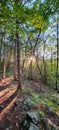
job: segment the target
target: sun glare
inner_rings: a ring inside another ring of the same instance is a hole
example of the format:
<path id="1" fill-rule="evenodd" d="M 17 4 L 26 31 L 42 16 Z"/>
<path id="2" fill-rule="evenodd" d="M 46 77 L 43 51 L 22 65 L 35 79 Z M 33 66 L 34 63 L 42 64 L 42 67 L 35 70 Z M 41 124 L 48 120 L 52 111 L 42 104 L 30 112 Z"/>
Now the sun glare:
<path id="1" fill-rule="evenodd" d="M 29 59 L 29 62 L 32 62 L 30 61 L 35 62 L 35 56 L 31 56 Z"/>

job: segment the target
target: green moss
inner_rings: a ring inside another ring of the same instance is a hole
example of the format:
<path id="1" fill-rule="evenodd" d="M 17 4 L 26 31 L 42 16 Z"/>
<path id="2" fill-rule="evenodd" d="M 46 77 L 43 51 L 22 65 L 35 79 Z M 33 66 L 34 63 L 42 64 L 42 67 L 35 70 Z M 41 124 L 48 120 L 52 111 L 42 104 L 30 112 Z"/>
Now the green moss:
<path id="1" fill-rule="evenodd" d="M 40 111 L 39 110 L 38 114 L 40 117 L 44 117 L 44 112 Z"/>

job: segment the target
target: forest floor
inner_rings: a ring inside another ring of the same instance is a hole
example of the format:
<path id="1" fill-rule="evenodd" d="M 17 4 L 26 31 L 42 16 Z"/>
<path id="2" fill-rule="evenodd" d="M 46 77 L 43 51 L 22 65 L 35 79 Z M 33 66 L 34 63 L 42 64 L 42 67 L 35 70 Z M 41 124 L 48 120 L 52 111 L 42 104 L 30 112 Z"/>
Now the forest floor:
<path id="1" fill-rule="evenodd" d="M 23 117 L 24 113 L 29 110 L 37 112 L 39 116 L 44 116 L 44 119 L 45 117 L 49 125 L 54 125 L 57 129 L 58 130 L 59 130 L 59 94 L 54 90 L 50 88 L 49 90 L 47 86 L 44 87 L 44 85 L 41 92 L 40 89 L 39 83 L 35 82 L 31 80 L 31 81 L 27 79 L 24 77 L 23 76 L 21 80 L 22 88 L 22 92 L 16 92 L 17 88 L 17 81 L 13 81 L 13 77 L 10 77 L 10 78 L 3 80 L 0 81 L 0 130 L 21 130 L 20 125 L 20 123 Z M 29 109 L 26 108 L 26 106 L 24 106 L 24 100 L 25 98 L 30 99 L 31 99 L 31 103 L 27 104 Z M 40 130 L 46 130 L 43 125 L 41 121 L 39 121 L 38 124 L 37 124 Z"/>

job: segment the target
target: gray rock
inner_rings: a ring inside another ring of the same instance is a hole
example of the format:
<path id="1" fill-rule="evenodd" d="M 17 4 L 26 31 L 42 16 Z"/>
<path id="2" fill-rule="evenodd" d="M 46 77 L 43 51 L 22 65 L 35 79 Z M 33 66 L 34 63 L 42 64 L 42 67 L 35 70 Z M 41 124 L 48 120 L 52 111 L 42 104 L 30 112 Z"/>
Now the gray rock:
<path id="1" fill-rule="evenodd" d="M 4 129 L 7 130 L 11 130 L 8 128 Z"/>
<path id="2" fill-rule="evenodd" d="M 25 119 L 23 126 L 23 129 L 26 130 L 30 127 L 30 122 L 29 122 Z"/>
<path id="3" fill-rule="evenodd" d="M 23 102 L 24 104 L 25 105 L 30 108 L 31 108 L 32 105 L 33 107 L 33 103 L 31 99 L 29 98 L 25 98 Z"/>
<path id="4" fill-rule="evenodd" d="M 30 98 L 26 98 L 25 97 L 24 102 L 25 105 L 31 102 L 31 99 Z"/>
<path id="5" fill-rule="evenodd" d="M 52 112 L 52 107 L 50 107 L 50 106 L 46 104 L 46 109 L 45 107 L 46 112 L 50 112 L 48 113 Z"/>
<path id="6" fill-rule="evenodd" d="M 39 128 L 35 125 L 32 123 L 30 123 L 30 126 L 28 130 L 39 130 Z"/>
<path id="7" fill-rule="evenodd" d="M 24 127 L 20 130 L 39 130 L 39 128 L 35 125 L 33 123 L 29 122 L 26 120 L 25 119 L 23 126 Z"/>
<path id="8" fill-rule="evenodd" d="M 39 130 L 39 129 L 36 125 L 38 122 L 39 118 L 36 112 L 34 112 L 28 111 L 26 114 L 25 118 L 24 119 L 21 124 L 21 130 Z"/>
<path id="9" fill-rule="evenodd" d="M 33 122 L 34 124 L 38 124 L 37 123 L 39 119 L 39 118 L 36 112 L 34 112 L 28 111 L 26 114 L 27 121 Z"/>

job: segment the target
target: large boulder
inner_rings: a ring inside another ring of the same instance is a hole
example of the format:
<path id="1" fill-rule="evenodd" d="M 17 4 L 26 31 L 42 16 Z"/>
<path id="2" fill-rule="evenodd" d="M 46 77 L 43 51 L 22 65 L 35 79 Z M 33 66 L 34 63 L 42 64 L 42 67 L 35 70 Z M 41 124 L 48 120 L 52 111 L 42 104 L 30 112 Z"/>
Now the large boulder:
<path id="1" fill-rule="evenodd" d="M 39 128 L 35 125 L 32 123 L 30 123 L 30 126 L 28 130 L 39 130 Z"/>
<path id="2" fill-rule="evenodd" d="M 34 103 L 30 98 L 26 97 L 23 102 L 25 106 L 26 106 L 31 109 L 31 108 L 34 104 Z"/>
<path id="3" fill-rule="evenodd" d="M 4 129 L 7 130 L 11 130 L 8 128 Z"/>
<path id="4" fill-rule="evenodd" d="M 39 130 L 39 127 L 38 129 L 37 125 L 39 118 L 36 112 L 28 111 L 26 114 L 26 116 L 22 122 L 21 129 L 22 130 Z"/>
<path id="5" fill-rule="evenodd" d="M 31 99 L 27 97 L 26 97 L 23 102 L 24 102 L 25 105 L 29 104 L 30 102 L 31 104 Z"/>
<path id="6" fill-rule="evenodd" d="M 45 106 L 45 110 L 47 113 L 51 113 L 52 111 L 52 107 L 46 104 Z"/>
<path id="7" fill-rule="evenodd" d="M 23 126 L 21 130 L 39 130 L 39 129 L 36 125 L 31 122 L 29 122 L 26 120 L 25 119 Z"/>
<path id="8" fill-rule="evenodd" d="M 27 111 L 29 112 L 26 113 L 26 117 L 27 121 L 31 122 L 35 124 L 37 124 L 37 123 L 39 119 L 39 118 L 36 112 Z"/>

